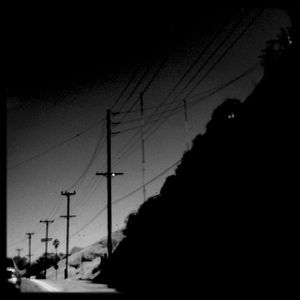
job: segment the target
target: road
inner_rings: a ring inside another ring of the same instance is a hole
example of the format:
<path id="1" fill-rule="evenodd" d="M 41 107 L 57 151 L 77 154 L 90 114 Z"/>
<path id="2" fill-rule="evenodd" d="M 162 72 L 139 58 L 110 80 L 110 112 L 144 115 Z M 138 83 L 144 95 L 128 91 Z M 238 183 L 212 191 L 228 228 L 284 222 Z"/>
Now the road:
<path id="1" fill-rule="evenodd" d="M 87 281 L 75 280 L 42 280 L 30 279 L 22 278 L 21 287 L 21 293 L 25 293 L 30 292 L 28 293 L 36 292 L 40 293 L 42 292 L 73 293 L 104 293 L 117 294 L 118 292 L 113 289 L 109 288 L 103 284 L 98 284 Z"/>

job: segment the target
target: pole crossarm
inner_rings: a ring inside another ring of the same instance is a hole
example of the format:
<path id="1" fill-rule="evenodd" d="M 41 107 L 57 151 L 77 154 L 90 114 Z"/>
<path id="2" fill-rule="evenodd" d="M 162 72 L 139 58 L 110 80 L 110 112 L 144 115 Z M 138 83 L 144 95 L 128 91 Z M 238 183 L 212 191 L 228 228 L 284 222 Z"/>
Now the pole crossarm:
<path id="1" fill-rule="evenodd" d="M 124 175 L 124 173 L 122 172 L 111 172 L 110 175 L 111 173 L 111 177 L 113 177 L 119 175 Z M 108 175 L 107 171 L 106 173 L 103 173 L 97 172 L 96 175 L 101 175 L 107 177 Z"/>

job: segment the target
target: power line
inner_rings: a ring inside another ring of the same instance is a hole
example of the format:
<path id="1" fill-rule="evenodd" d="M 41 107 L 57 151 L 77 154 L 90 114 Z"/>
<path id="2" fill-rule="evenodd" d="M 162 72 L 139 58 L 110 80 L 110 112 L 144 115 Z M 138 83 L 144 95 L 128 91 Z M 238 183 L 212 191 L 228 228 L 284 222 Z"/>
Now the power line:
<path id="1" fill-rule="evenodd" d="M 144 107 L 144 111 L 158 109 L 156 108 L 161 108 L 165 106 L 169 106 L 172 104 L 174 104 L 173 100 L 172 102 L 163 103 L 158 105 L 152 106 L 145 108 Z M 124 121 L 122 121 L 122 124 L 126 124 L 138 122 L 141 122 L 142 118 L 140 117 L 136 117 L 138 118 L 131 119 Z M 197 92 L 197 96 L 205 95 L 215 89 L 216 88 L 211 88 L 198 93 Z M 136 109 L 138 110 L 131 110 L 130 113 L 135 113 L 140 112 L 140 109 Z M 174 109 L 168 109 L 170 110 L 165 110 L 161 113 L 167 113 L 173 110 Z M 118 112 L 118 114 L 124 114 L 127 112 L 121 111 L 123 112 Z M 148 121 L 148 123 L 151 123 L 153 121 Z M 194 97 L 196 96 L 191 96 Z"/>
<path id="2" fill-rule="evenodd" d="M 142 67 L 143 63 L 144 62 L 142 62 L 135 71 L 132 75 L 128 82 L 121 92 L 117 99 L 116 99 L 114 103 L 111 107 L 111 110 L 113 110 L 113 109 L 117 104 L 120 100 L 130 85 L 133 81 L 139 70 Z"/>
<path id="3" fill-rule="evenodd" d="M 100 152 L 104 145 L 105 140 L 104 139 L 104 134 L 102 138 L 102 143 L 100 147 L 99 144 L 101 143 L 99 139 L 99 141 L 86 168 L 85 169 L 73 185 L 68 188 L 67 190 L 73 189 L 83 178 L 86 174 L 93 162 L 98 153 Z M 130 98 L 138 87 L 141 82 L 144 78 L 148 72 L 150 68 L 150 64 L 149 66 L 131 93 L 127 98 L 124 103 L 130 99 Z M 165 63 L 170 54 L 165 58 L 165 59 L 156 72 L 152 78 L 148 83 L 146 89 L 149 88 L 149 87 L 161 69 Z M 130 84 L 134 77 L 140 67 L 139 67 L 129 81 L 125 88 L 121 93 L 118 99 L 120 99 L 121 97 L 124 93 L 126 89 Z M 120 100 L 117 100 L 113 106 L 119 101 Z M 99 152 L 98 150 L 97 152 L 98 148 L 99 146 Z"/>
<path id="4" fill-rule="evenodd" d="M 216 89 L 209 95 L 205 97 L 205 100 L 206 99 L 214 94 L 218 92 L 222 89 L 232 84 L 238 80 L 248 75 L 252 72 L 257 69 L 256 65 L 253 66 L 253 67 L 241 74 L 235 78 L 222 85 Z M 106 210 L 105 206 L 101 211 L 96 214 L 92 219 L 77 231 L 70 236 L 72 237 L 74 236 L 83 230 L 89 225 L 97 218 Z M 146 183 L 145 182 L 145 186 L 151 183 L 156 180 L 161 176 L 180 163 L 180 159 L 173 164 L 169 167 L 156 176 Z M 137 192 L 143 188 L 143 185 L 142 185 L 126 195 L 112 202 L 113 205 L 122 201 Z M 201 102 L 199 100 L 197 100 L 187 104 L 189 105 L 194 105 Z M 199 99 L 203 101 L 204 99 L 204 98 Z"/>
<path id="5" fill-rule="evenodd" d="M 206 46 L 202 50 L 197 57 L 179 79 L 175 85 L 169 92 L 163 100 L 161 104 L 160 105 L 163 105 L 168 99 L 171 95 L 180 85 L 186 77 L 192 70 L 213 44 L 217 38 L 222 32 L 224 27 L 225 27 L 230 24 L 232 18 L 230 15 L 230 18 L 225 21 L 215 33 L 212 38 Z M 157 108 L 152 114 L 148 120 L 153 116 L 160 107 L 160 106 L 157 107 Z M 190 80 L 181 91 L 185 89 L 189 84 Z M 196 76 L 199 71 L 199 69 L 196 73 Z M 205 61 L 204 65 L 207 63 Z"/>
<path id="6" fill-rule="evenodd" d="M 181 162 L 181 159 L 180 159 L 164 170 L 146 183 L 145 182 L 144 186 L 146 186 L 150 184 L 169 171 Z M 106 205 L 102 210 L 95 215 L 92 219 L 77 231 L 70 236 L 71 237 L 72 237 L 76 235 L 83 230 L 101 215 L 107 208 Z M 124 196 L 114 201 L 112 201 L 112 205 L 114 205 L 124 200 L 130 196 L 134 194 L 143 188 L 143 185 L 140 186 L 131 192 Z"/>
<path id="7" fill-rule="evenodd" d="M 94 191 L 95 186 L 98 186 L 99 182 L 97 178 L 94 176 L 92 176 L 90 180 L 88 185 L 85 187 L 78 193 L 80 195 L 77 197 L 77 201 L 74 201 L 73 204 L 73 211 L 76 211 L 82 204 L 89 195 L 89 192 L 90 194 L 93 189 Z"/>
<path id="8" fill-rule="evenodd" d="M 84 177 L 88 171 L 95 159 L 99 154 L 103 147 L 105 143 L 105 135 L 104 126 L 103 128 L 99 138 L 95 148 L 89 161 L 87 165 L 81 174 L 78 178 L 71 186 L 66 189 L 67 190 L 73 189 Z"/>
<path id="9" fill-rule="evenodd" d="M 136 84 L 131 92 L 127 97 L 123 103 L 120 109 L 121 111 L 123 108 L 129 100 L 133 95 L 141 83 L 144 79 L 151 68 L 152 67 L 152 63 L 149 63 L 147 68 L 140 79 L 139 80 Z M 155 60 L 155 59 L 151 61 L 152 62 L 156 61 Z"/>
<path id="10" fill-rule="evenodd" d="M 162 103 L 158 105 L 152 106 L 151 106 L 144 108 L 144 111 L 147 111 L 152 110 L 166 106 L 170 106 L 173 102 L 172 100 L 172 102 Z M 122 124 L 132 123 L 137 122 L 142 120 L 140 119 L 142 118 L 138 117 L 134 119 L 125 120 L 127 121 L 122 121 Z M 135 109 L 137 110 L 132 110 L 128 113 L 136 113 L 140 112 L 140 109 Z M 205 94 L 206 93 L 212 89 L 210 89 L 199 93 L 199 95 Z M 117 115 L 118 114 L 125 114 L 128 112 L 124 111 L 118 111 Z"/>
<path id="11" fill-rule="evenodd" d="M 102 149 L 104 145 L 105 139 L 104 141 L 105 136 L 105 132 L 103 130 L 101 134 L 102 135 L 100 135 L 92 155 L 87 165 L 81 174 L 77 179 L 67 190 L 69 190 L 73 188 L 77 185 L 79 186 L 82 181 L 83 183 L 83 179 L 86 175 L 93 162 L 99 154 Z M 48 216 L 49 217 L 53 217 L 57 214 L 58 214 L 60 209 L 62 206 L 62 202 L 58 199 L 56 204 Z M 64 210 L 62 213 L 66 212 L 65 211 L 65 208 Z M 94 177 L 95 176 L 91 177 L 94 178 Z"/>
<path id="12" fill-rule="evenodd" d="M 188 81 L 178 94 L 176 96 L 173 100 L 173 102 L 181 95 L 192 82 L 211 60 L 215 55 L 229 39 L 233 34 L 239 27 L 242 23 L 246 17 L 248 15 L 249 11 L 246 11 L 243 15 L 233 27 L 227 34 L 225 37 L 214 50 L 208 57 L 205 61 L 200 67 L 197 71 Z"/>
<path id="13" fill-rule="evenodd" d="M 200 80 L 198 80 L 196 84 L 194 86 L 184 98 L 183 100 L 187 99 L 190 95 L 199 85 L 208 75 L 224 57 L 237 42 L 249 28 L 261 14 L 264 10 L 263 8 L 259 13 L 255 15 L 255 16 L 246 26 L 242 31 L 234 40 L 230 45 L 222 54 L 218 59 L 209 69 Z M 155 131 L 161 126 L 158 123 L 157 127 L 158 128 L 153 130 Z M 225 39 L 229 39 L 229 35 L 227 35 Z M 178 95 L 173 99 L 174 103 Z M 207 59 L 205 63 L 209 62 L 208 61 Z M 211 58 L 212 56 L 208 57 Z M 236 28 L 236 27 L 237 26 L 233 27 Z M 223 43 L 222 41 L 221 45 Z M 231 33 L 233 32 L 232 30 Z"/>
<path id="14" fill-rule="evenodd" d="M 214 41 L 221 32 L 223 27 L 229 23 L 231 19 L 231 18 L 225 22 L 223 26 L 221 26 L 214 36 L 205 48 L 196 59 L 190 66 L 175 85 L 171 91 L 169 92 L 160 105 L 163 105 L 171 95 L 181 83 L 183 80 L 196 64 L 199 60 L 208 50 L 213 43 Z M 127 146 L 123 146 L 125 147 L 119 152 L 120 154 L 122 152 L 124 148 L 128 147 L 133 140 L 137 137 L 138 133 L 136 133 L 136 134 L 132 136 L 130 140 L 128 141 Z M 159 105 L 147 120 L 147 125 L 148 125 L 151 118 L 153 117 L 160 106 Z M 129 109 L 125 114 L 121 120 L 121 122 L 130 111 Z M 136 128 L 132 128 L 125 131 L 133 130 Z M 185 85 L 184 89 L 190 84 L 190 83 L 187 85 Z M 207 60 L 204 65 L 209 61 Z M 174 99 L 171 104 L 176 100 Z M 231 35 L 227 35 L 228 38 Z M 204 66 L 202 65 L 200 69 Z"/>
<path id="15" fill-rule="evenodd" d="M 245 27 L 242 31 L 233 41 L 230 45 L 222 54 L 218 59 L 207 71 L 203 76 L 202 78 L 198 80 L 194 86 L 185 97 L 186 99 L 192 93 L 209 74 L 216 66 L 225 56 L 236 44 L 250 27 L 253 25 L 256 20 L 264 11 L 264 9 L 263 9 L 259 11 Z"/>
<path id="16" fill-rule="evenodd" d="M 246 71 L 235 78 L 220 86 L 213 91 L 212 90 L 211 94 L 201 98 L 189 103 L 186 104 L 188 105 L 194 105 L 206 99 L 216 93 L 225 88 L 244 77 L 248 75 L 252 72 L 257 69 L 257 64 L 252 67 Z M 105 206 L 100 212 L 95 215 L 92 219 L 77 231 L 70 236 L 72 237 L 74 236 L 83 230 L 89 225 L 97 218 L 106 210 Z M 173 164 L 169 167 L 156 176 L 146 183 L 145 182 L 145 186 L 151 183 L 167 172 L 178 164 L 179 164 L 181 160 L 178 160 L 177 162 Z M 126 195 L 112 202 L 113 205 L 122 201 L 137 192 L 143 188 L 143 185 L 142 185 Z"/>
<path id="17" fill-rule="evenodd" d="M 216 94 L 222 90 L 226 88 L 237 81 L 253 72 L 257 69 L 256 64 L 248 70 L 235 78 L 217 88 L 213 90 L 208 94 L 200 98 L 193 101 L 187 102 L 187 106 L 190 107 L 195 106 L 193 105 L 198 104 Z M 172 112 L 168 115 L 162 119 L 160 124 L 150 132 L 146 138 L 147 140 L 169 117 L 182 110 L 184 109 L 180 106 L 178 106 L 172 110 L 174 111 Z"/>
<path id="18" fill-rule="evenodd" d="M 52 146 L 46 150 L 43 151 L 29 158 L 19 162 L 12 166 L 8 167 L 8 170 L 12 170 L 31 161 L 36 159 L 56 149 L 73 140 L 79 137 L 87 132 L 92 129 L 99 125 L 100 123 L 104 121 L 104 119 L 100 120 L 102 121 L 99 121 L 85 129 L 73 136 L 59 143 Z"/>
<path id="19" fill-rule="evenodd" d="M 243 15 L 238 21 L 231 29 L 219 44 L 200 67 L 197 71 L 188 81 L 175 97 L 173 99 L 170 105 L 171 106 L 176 100 L 186 89 L 209 62 L 221 48 L 225 43 L 232 35 L 240 25 L 243 21 L 248 13 L 248 11 L 246 11 Z M 209 44 L 201 54 L 202 57 L 206 51 L 208 51 L 214 40 L 215 39 L 212 39 Z M 154 116 L 157 110 L 152 113 L 152 115 L 147 119 L 149 120 Z M 166 101 L 170 94 L 170 92 L 165 99 L 164 98 L 163 103 Z M 161 117 L 162 113 L 161 111 L 159 117 Z M 215 38 L 218 36 L 216 35 L 213 37 Z"/>
<path id="20" fill-rule="evenodd" d="M 207 99 L 215 94 L 231 85 L 246 76 L 258 69 L 259 64 L 257 63 L 249 69 L 244 72 L 236 77 L 225 83 L 216 88 L 211 89 L 206 91 L 206 95 L 205 95 L 200 98 L 193 101 L 187 102 L 187 107 L 191 107 Z M 152 132 L 149 133 L 145 139 L 146 140 L 156 131 L 157 131 L 160 126 L 170 117 L 184 109 L 180 106 L 169 110 L 169 114 L 163 118 L 157 119 L 158 120 L 153 120 L 153 123 L 162 122 L 157 127 L 153 128 Z M 131 155 L 138 148 L 138 144 L 136 142 L 133 144 L 131 144 L 131 146 L 126 148 L 128 149 L 119 157 L 119 162 L 116 164 L 119 164 L 121 159 L 125 159 L 126 154 L 130 154 L 127 157 Z M 194 95 L 190 95 L 189 98 L 192 98 L 199 97 L 199 93 Z M 135 147 L 130 153 L 128 152 L 134 147 Z"/>
<path id="21" fill-rule="evenodd" d="M 88 203 L 92 196 L 93 196 L 100 185 L 101 184 L 104 182 L 104 178 L 101 178 L 101 179 L 95 182 L 96 183 L 94 187 L 90 189 L 89 194 L 83 199 L 79 202 L 78 202 L 77 206 L 75 203 L 75 206 L 73 210 L 76 212 L 79 212 L 82 207 L 83 207 Z M 97 179 L 98 178 L 94 176 L 94 178 L 95 178 Z M 94 201 L 97 200 L 96 198 Z M 103 185 L 102 189 L 104 187 Z"/>
<path id="22" fill-rule="evenodd" d="M 160 72 L 163 68 L 169 58 L 171 54 L 171 50 L 165 57 L 152 77 L 148 82 L 146 86 L 143 90 L 143 93 L 145 93 L 151 85 Z M 137 98 L 132 104 L 125 114 L 125 116 L 124 114 L 119 122 L 122 122 L 127 115 L 127 113 L 129 113 L 135 105 L 139 102 L 140 98 L 138 96 Z M 122 109 L 121 107 L 120 111 Z"/>

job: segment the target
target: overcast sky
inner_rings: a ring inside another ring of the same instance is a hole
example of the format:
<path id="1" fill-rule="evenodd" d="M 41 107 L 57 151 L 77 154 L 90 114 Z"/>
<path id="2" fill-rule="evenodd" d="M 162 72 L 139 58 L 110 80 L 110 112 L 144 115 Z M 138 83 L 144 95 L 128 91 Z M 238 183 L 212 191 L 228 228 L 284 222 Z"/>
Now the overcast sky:
<path id="1" fill-rule="evenodd" d="M 267 40 L 274 38 L 281 28 L 290 25 L 289 20 L 285 13 L 276 9 L 266 9 L 203 80 L 197 86 L 198 82 L 258 13 L 261 9 L 222 9 L 215 11 L 211 9 L 180 18 L 180 13 L 173 15 L 120 16 L 113 14 L 98 19 L 94 15 L 81 19 L 77 14 L 66 17 L 39 15 L 14 27 L 9 37 L 10 58 L 7 85 L 7 231 L 8 255 L 16 255 L 16 248 L 23 248 L 22 255 L 28 254 L 28 242 L 25 238 L 25 232 L 35 232 L 32 241 L 33 259 L 38 258 L 44 250 L 44 245 L 39 240 L 45 236 L 45 225 L 39 222 L 47 218 L 55 220 L 49 227 L 49 236 L 62 242 L 58 250 L 65 253 L 66 220 L 59 217 L 66 213 L 66 197 L 61 196 L 61 191 L 76 190 L 76 195 L 71 198 L 71 213 L 77 216 L 70 221 L 70 247 L 88 245 L 106 236 L 106 178 L 94 174 L 106 171 L 106 129 L 105 118 L 106 110 L 112 107 L 114 112 L 124 112 L 111 118 L 113 122 L 122 122 L 112 130 L 122 132 L 112 136 L 112 155 L 113 171 L 124 172 L 123 176 L 114 177 L 112 181 L 112 197 L 114 202 L 142 186 L 140 134 L 139 93 L 145 90 L 144 97 L 145 119 L 152 115 L 152 120 L 162 119 L 161 111 L 171 108 L 164 104 L 156 112 L 153 108 L 164 102 L 182 106 L 182 101 L 188 94 L 188 136 L 191 141 L 196 135 L 205 131 L 205 125 L 210 118 L 212 110 L 228 97 L 243 100 L 249 95 L 263 74 L 260 67 L 251 73 L 202 101 L 202 96 L 235 78 L 259 62 L 258 57 Z M 186 135 L 183 109 L 170 117 L 152 134 L 157 122 L 145 126 L 146 183 L 180 159 L 186 148 Z M 143 200 L 142 191 L 138 191 L 113 205 L 113 229 L 121 228 L 128 213 L 137 209 Z M 174 172 L 172 168 L 146 187 L 147 197 L 158 193 L 166 177 Z M 174 90 L 174 87 L 216 34 L 222 25 L 222 31 L 215 38 L 212 44 Z M 124 148 L 135 134 L 139 134 L 131 151 L 122 156 Z M 214 51 L 227 36 L 226 41 L 213 56 Z M 229 36 L 235 24 L 239 24 L 236 30 Z M 123 113 L 130 109 L 130 114 Z"/>

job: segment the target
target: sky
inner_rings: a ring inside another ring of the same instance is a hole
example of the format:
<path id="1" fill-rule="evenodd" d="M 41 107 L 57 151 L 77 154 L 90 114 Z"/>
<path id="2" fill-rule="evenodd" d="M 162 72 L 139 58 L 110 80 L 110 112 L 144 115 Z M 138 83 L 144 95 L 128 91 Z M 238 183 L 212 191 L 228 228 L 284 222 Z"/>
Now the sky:
<path id="1" fill-rule="evenodd" d="M 204 131 L 213 109 L 227 98 L 237 98 L 244 101 L 264 74 L 257 59 L 267 40 L 274 39 L 282 27 L 290 26 L 289 17 L 281 10 L 268 8 L 263 11 L 249 28 L 241 33 L 261 9 L 222 8 L 218 10 L 208 9 L 186 16 L 186 10 L 170 15 L 117 15 L 113 13 L 99 17 L 92 15 L 82 19 L 76 15 L 52 17 L 41 15 L 18 21 L 22 26 L 13 26 L 9 38 L 9 67 L 7 75 L 7 146 L 7 255 L 16 256 L 16 248 L 22 248 L 21 256 L 28 254 L 27 232 L 34 232 L 32 239 L 33 260 L 38 258 L 44 251 L 45 224 L 39 221 L 47 219 L 55 221 L 49 225 L 49 237 L 60 240 L 59 252 L 65 252 L 66 228 L 66 219 L 59 217 L 66 214 L 67 197 L 61 195 L 62 190 L 76 191 L 70 202 L 70 213 L 77 216 L 70 220 L 70 249 L 75 246 L 87 246 L 106 236 L 107 229 L 106 206 L 106 177 L 96 176 L 96 172 L 106 172 L 106 127 L 105 118 L 107 109 L 120 113 L 112 116 L 112 122 L 121 122 L 112 126 L 112 131 L 120 133 L 112 135 L 112 171 L 125 173 L 112 179 L 112 185 L 112 218 L 113 230 L 122 228 L 129 213 L 136 210 L 143 201 L 142 187 L 141 119 L 139 102 L 140 92 L 144 91 L 145 182 L 152 181 L 146 187 L 147 197 L 158 194 L 167 176 L 174 173 L 175 167 L 169 168 L 180 159 L 187 148 L 186 143 Z M 254 71 L 203 99 L 202 97 L 234 79 L 254 66 L 258 66 Z M 176 107 L 181 108 L 167 118 L 168 113 L 161 111 Z M 187 124 L 184 117 L 183 99 L 187 102 Z M 213 41 L 207 51 L 196 61 L 212 39 Z M 233 33 L 228 35 L 238 21 L 242 20 Z M 165 120 L 156 130 L 157 120 Z M 195 60 L 193 68 L 183 77 Z M 54 251 L 51 241 L 48 251 Z M 228 52 L 221 59 L 222 53 L 228 48 Z M 230 47 L 240 33 L 240 38 Z M 151 116 L 152 123 L 146 123 Z M 220 34 L 215 34 L 222 27 Z"/>

